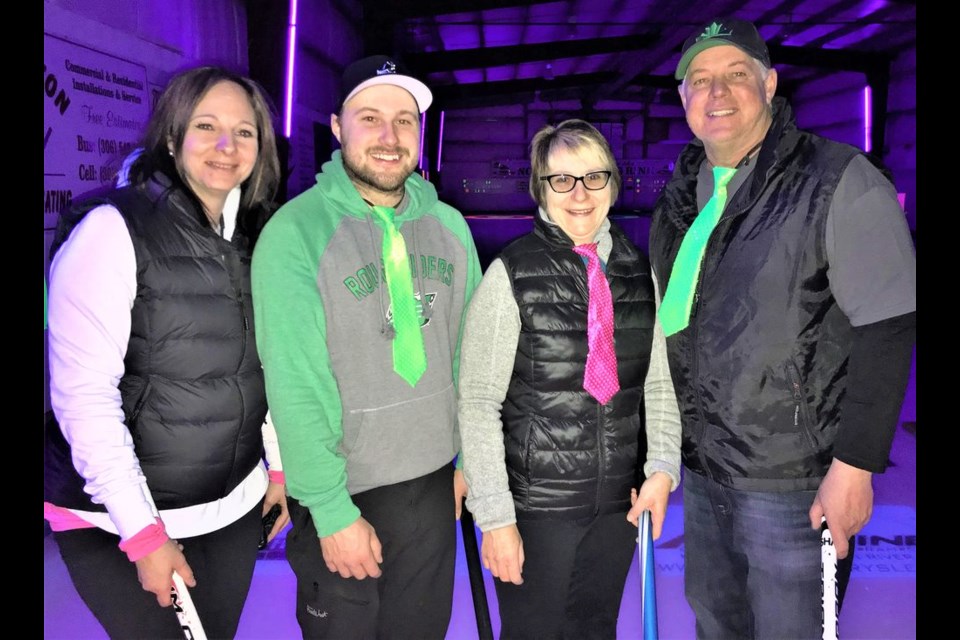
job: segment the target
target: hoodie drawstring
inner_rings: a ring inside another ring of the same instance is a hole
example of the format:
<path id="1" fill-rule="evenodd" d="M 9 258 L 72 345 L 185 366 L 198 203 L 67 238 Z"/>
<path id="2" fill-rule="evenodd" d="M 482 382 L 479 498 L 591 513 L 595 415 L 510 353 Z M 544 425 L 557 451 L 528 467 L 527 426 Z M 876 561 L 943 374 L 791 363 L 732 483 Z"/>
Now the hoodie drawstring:
<path id="1" fill-rule="evenodd" d="M 414 269 L 416 273 L 417 281 L 417 287 L 420 298 L 422 314 L 423 320 L 429 320 L 432 315 L 432 306 L 428 304 L 427 296 L 425 290 L 421 265 L 417 258 L 420 255 L 418 243 L 418 232 L 420 220 L 412 220 L 412 242 L 414 261 Z"/>
<path id="2" fill-rule="evenodd" d="M 377 275 L 378 279 L 378 299 L 380 311 L 380 334 L 388 340 L 392 340 L 395 334 L 392 324 L 389 324 L 386 319 L 386 309 L 383 298 L 386 287 L 385 284 L 384 272 L 382 266 L 382 243 L 377 243 L 374 233 L 374 229 L 373 214 L 368 211 L 365 215 L 369 233 L 371 245 L 374 249 L 374 253 L 377 257 L 376 263 L 378 267 Z"/>

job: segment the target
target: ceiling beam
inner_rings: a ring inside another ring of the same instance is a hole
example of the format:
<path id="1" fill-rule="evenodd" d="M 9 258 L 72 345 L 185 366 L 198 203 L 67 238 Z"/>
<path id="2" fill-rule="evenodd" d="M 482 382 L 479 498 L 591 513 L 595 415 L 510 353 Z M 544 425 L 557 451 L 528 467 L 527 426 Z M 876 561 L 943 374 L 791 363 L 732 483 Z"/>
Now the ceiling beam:
<path id="1" fill-rule="evenodd" d="M 672 89 L 676 89 L 679 83 L 672 76 L 643 74 L 639 74 L 634 76 L 622 86 L 633 86 Z M 614 96 L 607 96 L 607 98 L 614 98 Z"/>
<path id="2" fill-rule="evenodd" d="M 532 5 L 556 2 L 556 0 L 462 0 L 418 0 L 414 2 L 409 2 L 394 0 L 362 0 L 364 15 L 369 19 L 388 19 L 393 22 L 417 18 L 435 18 L 440 15 L 451 14 L 458 14 L 508 8 L 524 8 Z"/>
<path id="3" fill-rule="evenodd" d="M 404 60 L 410 68 L 423 74 L 469 69 L 476 69 L 538 61 L 545 61 L 646 49 L 657 40 L 658 36 L 646 34 L 558 41 L 552 42 L 421 53 L 409 53 L 404 56 Z"/>
<path id="4" fill-rule="evenodd" d="M 832 41 L 862 29 L 868 29 L 873 25 L 880 23 L 884 23 L 888 18 L 895 19 L 897 15 L 901 12 L 901 8 L 893 5 L 889 5 L 878 10 L 869 16 L 869 21 L 860 21 L 852 22 L 841 26 L 835 30 L 816 39 L 806 42 L 803 46 L 810 47 L 820 47 Z"/>
<path id="5" fill-rule="evenodd" d="M 458 106 L 488 99 L 495 96 L 503 96 L 508 97 L 527 93 L 532 94 L 538 91 L 542 94 L 559 90 L 571 90 L 572 97 L 579 97 L 576 92 L 582 88 L 605 84 L 613 81 L 620 74 L 608 71 L 583 74 L 573 74 L 565 76 L 559 76 L 551 80 L 535 78 L 477 83 L 445 85 L 433 85 L 432 90 L 436 101 L 445 107 Z"/>
<path id="6" fill-rule="evenodd" d="M 774 65 L 783 64 L 799 66 L 818 67 L 836 71 L 870 72 L 879 66 L 888 66 L 893 58 L 889 53 L 876 53 L 856 51 L 848 49 L 825 49 L 817 47 L 799 47 L 774 44 L 768 44 L 771 58 Z"/>

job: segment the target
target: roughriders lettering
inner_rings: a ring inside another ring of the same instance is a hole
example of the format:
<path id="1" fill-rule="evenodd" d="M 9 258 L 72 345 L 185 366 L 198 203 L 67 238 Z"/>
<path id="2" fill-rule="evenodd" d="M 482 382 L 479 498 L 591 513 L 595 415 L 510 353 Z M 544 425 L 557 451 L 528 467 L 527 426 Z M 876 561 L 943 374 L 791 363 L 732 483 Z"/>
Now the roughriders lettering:
<path id="1" fill-rule="evenodd" d="M 442 257 L 421 254 L 418 261 L 414 255 L 409 255 L 412 278 L 427 281 L 436 281 L 449 287 L 454 282 L 455 267 L 453 263 Z M 377 290 L 384 278 L 383 263 L 377 264 L 372 262 L 358 268 L 355 272 L 344 279 L 343 284 L 359 302 Z M 428 294 L 428 303 L 432 305 L 435 294 Z"/>
<path id="2" fill-rule="evenodd" d="M 422 279 L 427 280 L 433 280 L 438 281 L 445 285 L 450 286 L 453 280 L 454 274 L 454 265 L 443 258 L 432 256 L 420 255 Z M 413 260 L 410 265 L 413 267 Z"/>

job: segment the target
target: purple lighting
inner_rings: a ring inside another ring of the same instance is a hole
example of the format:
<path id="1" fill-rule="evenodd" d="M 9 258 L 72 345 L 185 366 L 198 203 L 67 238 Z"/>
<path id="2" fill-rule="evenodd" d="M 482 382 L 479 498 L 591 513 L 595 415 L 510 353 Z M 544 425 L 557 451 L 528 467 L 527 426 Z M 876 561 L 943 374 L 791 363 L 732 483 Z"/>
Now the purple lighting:
<path id="1" fill-rule="evenodd" d="M 445 111 L 441 111 L 439 128 L 438 143 L 437 158 L 436 169 L 438 173 L 441 171 L 442 161 L 442 152 L 444 128 Z"/>
<path id="2" fill-rule="evenodd" d="M 872 149 L 872 91 L 870 85 L 864 87 L 863 95 L 864 99 L 863 107 L 864 111 L 864 151 L 869 153 Z"/>
<path id="3" fill-rule="evenodd" d="M 426 118 L 426 114 L 422 112 L 421 117 L 421 132 L 419 148 L 419 157 L 418 168 L 423 172 L 424 154 L 424 146 L 425 132 L 427 123 Z"/>
<path id="4" fill-rule="evenodd" d="M 295 60 L 297 11 L 297 0 L 290 0 L 289 13 L 286 78 L 285 97 L 284 132 L 285 137 L 290 138 L 291 134 L 292 124 L 294 72 Z"/>

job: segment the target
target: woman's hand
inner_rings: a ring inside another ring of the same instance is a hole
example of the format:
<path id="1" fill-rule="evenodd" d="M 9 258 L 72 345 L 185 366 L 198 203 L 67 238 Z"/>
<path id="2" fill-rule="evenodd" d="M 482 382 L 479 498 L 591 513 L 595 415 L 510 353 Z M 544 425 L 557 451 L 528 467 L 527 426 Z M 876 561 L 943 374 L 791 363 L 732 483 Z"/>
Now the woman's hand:
<path id="1" fill-rule="evenodd" d="M 490 570 L 492 575 L 503 581 L 519 585 L 523 583 L 522 570 L 524 559 L 523 542 L 515 523 L 507 526 L 487 531 L 482 534 L 481 554 L 484 567 Z"/>
<path id="2" fill-rule="evenodd" d="M 655 472 L 641 484 L 639 495 L 635 488 L 631 490 L 631 500 L 632 506 L 626 517 L 634 526 L 638 526 L 640 516 L 645 509 L 651 511 L 652 536 L 655 541 L 660 537 L 668 501 L 670 489 L 672 483 L 669 475 L 663 472 Z"/>
<path id="3" fill-rule="evenodd" d="M 135 562 L 139 581 L 144 590 L 154 593 L 160 606 L 167 607 L 172 605 L 171 589 L 173 584 L 172 574 L 175 570 L 183 579 L 185 584 L 190 587 L 195 587 L 196 583 L 192 570 L 182 552 L 182 546 L 173 540 L 167 540 L 161 547 Z"/>

